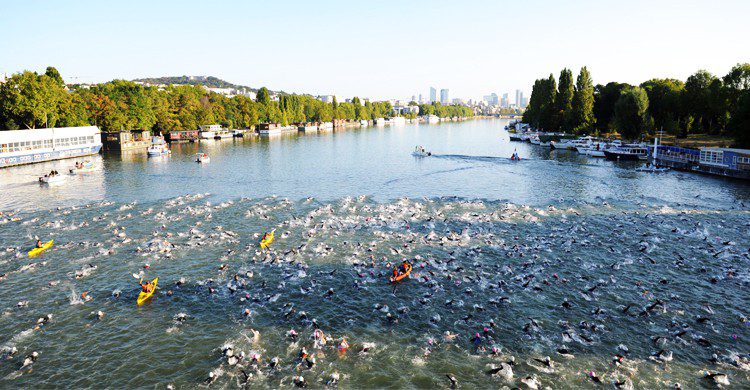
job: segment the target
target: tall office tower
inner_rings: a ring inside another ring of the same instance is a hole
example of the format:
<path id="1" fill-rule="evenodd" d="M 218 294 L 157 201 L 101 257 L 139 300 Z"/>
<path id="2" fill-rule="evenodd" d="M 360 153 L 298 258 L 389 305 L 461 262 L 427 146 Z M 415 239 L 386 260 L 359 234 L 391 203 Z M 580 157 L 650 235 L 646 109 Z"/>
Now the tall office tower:
<path id="1" fill-rule="evenodd" d="M 441 89 L 440 94 L 440 100 L 442 104 L 449 104 L 449 89 Z"/>
<path id="2" fill-rule="evenodd" d="M 437 101 L 437 91 L 434 87 L 430 87 L 430 99 L 429 103 L 432 103 Z"/>
<path id="3" fill-rule="evenodd" d="M 519 107 L 524 109 L 525 105 L 524 103 L 525 99 L 522 91 L 520 94 L 520 100 Z"/>
<path id="4" fill-rule="evenodd" d="M 516 99 L 515 101 L 516 107 L 520 107 L 521 103 L 521 91 L 517 89 L 516 92 Z"/>
<path id="5" fill-rule="evenodd" d="M 423 97 L 421 93 L 420 92 L 419 97 L 418 103 L 421 103 L 419 104 L 423 103 Z"/>
<path id="6" fill-rule="evenodd" d="M 508 97 L 508 93 L 504 93 L 502 96 L 501 106 L 504 108 L 507 108 L 509 105 Z"/>

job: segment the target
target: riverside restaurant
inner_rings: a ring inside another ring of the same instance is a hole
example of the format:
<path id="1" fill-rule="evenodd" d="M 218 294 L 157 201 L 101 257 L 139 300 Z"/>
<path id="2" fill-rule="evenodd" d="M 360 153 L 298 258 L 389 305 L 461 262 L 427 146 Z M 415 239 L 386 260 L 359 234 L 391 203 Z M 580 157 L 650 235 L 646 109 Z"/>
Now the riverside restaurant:
<path id="1" fill-rule="evenodd" d="M 0 168 L 6 167 L 61 159 L 72 158 L 96 154 L 100 151 L 102 146 L 100 130 L 95 126 L 52 128 L 0 131 Z"/>

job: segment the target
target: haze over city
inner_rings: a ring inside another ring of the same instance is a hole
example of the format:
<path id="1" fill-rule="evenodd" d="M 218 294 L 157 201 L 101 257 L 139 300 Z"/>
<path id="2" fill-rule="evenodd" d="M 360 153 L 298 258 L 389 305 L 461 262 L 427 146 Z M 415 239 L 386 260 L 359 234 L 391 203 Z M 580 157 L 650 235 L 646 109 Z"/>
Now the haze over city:
<path id="1" fill-rule="evenodd" d="M 699 68 L 723 75 L 740 60 L 750 28 L 745 19 L 750 12 L 750 3 L 742 1 L 668 1 L 652 2 L 578 1 L 574 3 L 502 1 L 454 2 L 443 1 L 385 2 L 374 8 L 368 3 L 336 1 L 312 2 L 219 2 L 208 7 L 201 1 L 182 1 L 113 3 L 90 1 L 62 2 L 26 1 L 4 1 L 0 18 L 0 51 L 6 54 L 0 58 L 0 73 L 12 74 L 26 69 L 41 72 L 49 65 L 56 66 L 69 82 L 104 82 L 115 78 L 130 79 L 159 76 L 210 75 L 238 84 L 313 95 L 361 96 L 373 99 L 408 99 L 421 93 L 426 96 L 430 87 L 450 89 L 450 97 L 481 99 L 491 93 L 509 93 L 512 104 L 518 88 L 528 97 L 533 81 L 565 66 L 576 71 L 582 66 L 588 66 L 595 83 L 613 81 L 637 84 L 655 76 L 684 79 Z"/>

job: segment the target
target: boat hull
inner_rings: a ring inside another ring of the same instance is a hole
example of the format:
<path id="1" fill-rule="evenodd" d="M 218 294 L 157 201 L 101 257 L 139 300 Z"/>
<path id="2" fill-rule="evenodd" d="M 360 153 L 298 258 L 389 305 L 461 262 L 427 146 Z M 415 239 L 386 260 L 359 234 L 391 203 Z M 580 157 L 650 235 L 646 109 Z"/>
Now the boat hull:
<path id="1" fill-rule="evenodd" d="M 647 158 L 645 156 L 641 157 L 640 155 L 636 154 L 628 153 L 624 153 L 609 151 L 604 151 L 605 157 L 607 160 L 616 161 L 635 161 Z"/>
<path id="2" fill-rule="evenodd" d="M 100 152 L 102 145 L 93 145 L 84 147 L 65 150 L 59 150 L 10 156 L 4 156 L 0 157 L 0 168 L 21 165 L 64 159 L 81 157 L 98 154 Z"/>

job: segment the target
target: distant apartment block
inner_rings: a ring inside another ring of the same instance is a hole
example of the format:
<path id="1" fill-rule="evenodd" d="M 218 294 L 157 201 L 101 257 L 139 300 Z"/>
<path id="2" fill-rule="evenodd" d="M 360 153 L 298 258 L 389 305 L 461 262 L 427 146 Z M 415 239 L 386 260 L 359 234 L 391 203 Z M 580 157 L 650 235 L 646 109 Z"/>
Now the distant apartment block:
<path id="1" fill-rule="evenodd" d="M 440 92 L 440 102 L 443 104 L 447 104 L 450 102 L 449 93 L 449 89 L 441 89 Z"/>

